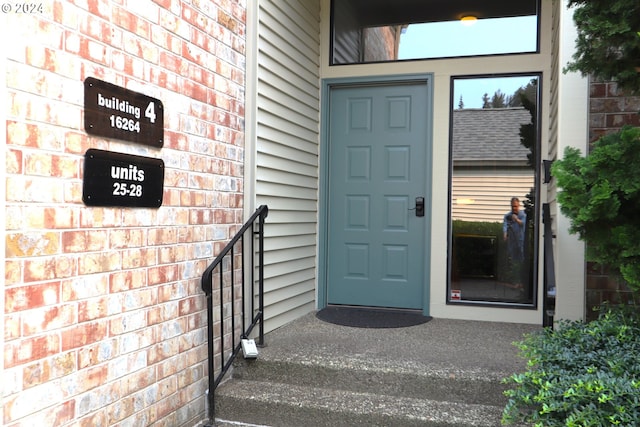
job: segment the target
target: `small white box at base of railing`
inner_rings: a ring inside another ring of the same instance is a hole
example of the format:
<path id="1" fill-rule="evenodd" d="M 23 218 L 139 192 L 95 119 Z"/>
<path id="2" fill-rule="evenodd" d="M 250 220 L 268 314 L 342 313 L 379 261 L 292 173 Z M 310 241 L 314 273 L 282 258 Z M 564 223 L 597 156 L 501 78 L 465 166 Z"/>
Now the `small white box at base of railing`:
<path id="1" fill-rule="evenodd" d="M 243 354 L 245 359 L 254 359 L 258 357 L 258 352 L 257 347 L 254 340 L 252 339 L 242 339 L 241 343 L 242 347 Z"/>

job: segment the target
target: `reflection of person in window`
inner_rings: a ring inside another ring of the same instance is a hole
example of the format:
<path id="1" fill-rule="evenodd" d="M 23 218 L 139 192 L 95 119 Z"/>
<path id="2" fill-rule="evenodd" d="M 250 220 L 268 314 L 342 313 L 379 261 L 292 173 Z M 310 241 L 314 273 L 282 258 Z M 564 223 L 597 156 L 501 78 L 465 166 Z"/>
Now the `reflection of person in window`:
<path id="1" fill-rule="evenodd" d="M 520 209 L 520 200 L 516 197 L 511 198 L 511 210 L 503 216 L 503 238 L 507 245 L 507 258 L 510 278 L 516 285 L 521 286 L 522 274 L 522 269 L 524 258 L 524 241 L 526 222 L 526 213 Z"/>

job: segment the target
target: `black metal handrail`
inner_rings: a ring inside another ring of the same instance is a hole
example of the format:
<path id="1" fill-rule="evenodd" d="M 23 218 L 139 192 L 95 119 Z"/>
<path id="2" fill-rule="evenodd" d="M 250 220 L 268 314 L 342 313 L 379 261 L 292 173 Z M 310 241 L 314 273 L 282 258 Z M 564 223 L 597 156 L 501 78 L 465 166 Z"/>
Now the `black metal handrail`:
<path id="1" fill-rule="evenodd" d="M 262 204 L 246 222 L 215 259 L 205 270 L 201 279 L 201 288 L 205 292 L 207 300 L 208 328 L 208 360 L 209 382 L 208 398 L 210 423 L 215 426 L 215 405 L 214 392 L 231 366 L 241 347 L 241 340 L 249 337 L 256 325 L 260 325 L 257 340 L 258 347 L 264 345 L 264 223 L 268 213 L 268 207 Z M 216 301 L 219 306 L 220 357 L 219 370 L 216 376 L 215 366 L 214 341 L 214 273 L 218 287 L 219 297 Z M 242 288 L 241 303 L 242 335 L 236 340 L 236 297 L 235 293 L 236 281 L 236 268 L 240 269 Z M 231 341 L 225 340 L 225 319 L 231 322 Z M 236 267 L 236 248 L 240 244 L 241 265 Z M 250 248 L 245 248 L 245 235 L 251 230 Z M 246 281 L 245 270 L 250 271 L 249 281 Z M 251 315 L 251 323 L 246 327 L 246 319 Z M 255 307 L 256 285 L 258 308 Z M 254 244 L 256 238 L 258 243 L 257 253 Z M 250 259 L 248 267 L 246 263 L 247 253 Z M 225 314 L 225 306 L 230 307 L 229 312 Z M 246 298 L 245 293 L 249 293 L 250 298 Z M 257 268 L 257 279 L 254 277 Z"/>
<path id="2" fill-rule="evenodd" d="M 552 229 L 552 221 L 550 211 L 550 205 L 544 202 L 543 207 L 544 239 L 544 286 L 543 309 L 543 326 L 553 328 L 553 320 L 555 309 L 555 293 L 556 289 L 555 272 L 553 241 L 554 236 Z"/>

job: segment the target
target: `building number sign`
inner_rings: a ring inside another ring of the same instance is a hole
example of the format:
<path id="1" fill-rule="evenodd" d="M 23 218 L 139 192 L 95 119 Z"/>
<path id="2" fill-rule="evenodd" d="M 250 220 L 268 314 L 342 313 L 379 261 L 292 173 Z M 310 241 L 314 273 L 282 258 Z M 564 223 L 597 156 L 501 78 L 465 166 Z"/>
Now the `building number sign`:
<path id="1" fill-rule="evenodd" d="M 135 142 L 159 148 L 163 146 L 164 121 L 163 116 L 163 103 L 159 100 L 88 76 L 84 82 L 85 89 L 84 93 L 85 113 L 84 127 L 88 134 Z"/>

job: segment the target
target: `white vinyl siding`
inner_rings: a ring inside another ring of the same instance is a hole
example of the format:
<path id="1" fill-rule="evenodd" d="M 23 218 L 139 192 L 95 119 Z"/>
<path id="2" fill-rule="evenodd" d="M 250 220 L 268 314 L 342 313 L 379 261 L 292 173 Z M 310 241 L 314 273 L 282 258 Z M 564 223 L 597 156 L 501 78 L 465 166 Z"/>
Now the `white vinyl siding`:
<path id="1" fill-rule="evenodd" d="M 489 175 L 480 175 L 476 172 L 465 173 L 461 172 L 454 173 L 452 180 L 452 220 L 502 222 L 504 214 L 510 211 L 510 201 L 513 196 L 520 199 L 522 208 L 527 195 L 534 186 L 534 176 L 531 169 L 519 171 L 503 172 L 497 171 Z"/>
<path id="2" fill-rule="evenodd" d="M 552 69 L 550 75 L 551 84 L 550 95 L 549 139 L 548 152 L 547 159 L 554 160 L 558 159 L 558 103 L 560 78 L 562 73 L 562 65 L 560 62 L 560 47 L 561 42 L 560 25 L 560 8 L 564 7 L 564 2 L 556 0 L 553 2 L 552 27 Z M 557 209 L 556 202 L 557 189 L 555 179 L 547 187 L 547 200 L 553 208 L 554 217 Z M 556 227 L 556 221 L 553 221 L 553 226 Z"/>
<path id="3" fill-rule="evenodd" d="M 316 260 L 318 188 L 319 114 L 320 107 L 319 88 L 320 4 L 318 0 L 259 1 L 257 77 L 257 104 L 255 193 L 257 205 L 269 205 L 266 231 L 265 254 L 265 328 L 270 331 L 315 309 Z"/>

